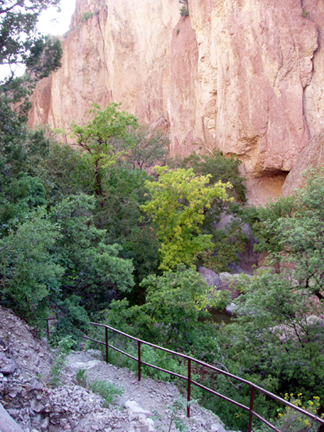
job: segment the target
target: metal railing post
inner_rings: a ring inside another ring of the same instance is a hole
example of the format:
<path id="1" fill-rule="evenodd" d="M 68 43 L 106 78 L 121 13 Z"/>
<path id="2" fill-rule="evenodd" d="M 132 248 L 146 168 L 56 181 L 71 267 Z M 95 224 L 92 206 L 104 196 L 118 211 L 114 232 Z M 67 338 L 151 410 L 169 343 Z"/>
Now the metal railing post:
<path id="1" fill-rule="evenodd" d="M 251 382 L 222 370 L 214 366 L 197 359 L 188 356 L 153 344 L 139 339 L 104 324 L 90 323 L 92 325 L 100 327 L 105 327 L 105 342 L 84 336 L 85 339 L 101 344 L 106 346 L 106 360 L 108 363 L 108 331 L 110 330 L 137 342 L 138 348 L 138 358 L 111 345 L 111 348 L 132 359 L 138 362 L 138 381 L 141 381 L 141 363 L 145 365 L 185 380 L 187 379 L 187 415 L 190 419 L 191 385 L 195 385 L 224 400 L 239 407 L 249 413 L 249 419 L 248 432 L 252 432 L 253 420 L 253 416 L 267 425 L 274 430 L 279 430 L 267 420 L 253 410 L 255 393 L 256 390 L 269 397 L 293 409 L 317 422 L 321 425 L 318 432 L 324 432 L 324 420 L 317 416 L 289 402 Z M 192 377 L 191 364 L 192 362 L 208 368 L 219 373 L 232 378 L 250 387 L 250 402 L 249 406 L 234 400 L 197 382 Z M 141 344 L 147 345 L 152 347 L 182 358 L 188 360 L 188 369 L 187 376 L 170 371 L 164 369 L 141 360 Z M 47 334 L 50 335 L 49 320 L 54 318 L 47 319 Z"/>
<path id="2" fill-rule="evenodd" d="M 190 408 L 191 390 L 191 359 L 188 359 L 188 373 L 187 398 L 187 403 L 188 401 L 187 408 L 187 417 L 190 418 Z"/>
<path id="3" fill-rule="evenodd" d="M 138 343 L 138 381 L 141 381 L 141 344 L 139 340 Z"/>
<path id="4" fill-rule="evenodd" d="M 106 355 L 106 363 L 108 363 L 108 329 L 109 328 L 105 327 L 105 339 Z"/>
<path id="5" fill-rule="evenodd" d="M 252 410 L 253 412 L 254 395 L 254 387 L 250 386 L 250 399 L 249 416 L 249 423 L 248 432 L 251 432 L 252 430 L 252 425 L 253 415 Z"/>

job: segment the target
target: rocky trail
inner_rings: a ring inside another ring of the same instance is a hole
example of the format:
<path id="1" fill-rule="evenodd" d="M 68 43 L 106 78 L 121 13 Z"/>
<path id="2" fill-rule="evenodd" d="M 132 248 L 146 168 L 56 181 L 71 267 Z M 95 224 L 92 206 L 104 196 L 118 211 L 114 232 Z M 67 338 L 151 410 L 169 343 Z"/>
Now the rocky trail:
<path id="1" fill-rule="evenodd" d="M 180 425 L 177 429 L 172 414 L 180 396 L 179 390 L 173 384 L 156 381 L 145 377 L 139 382 L 133 372 L 106 363 L 101 359 L 99 351 L 73 352 L 67 357 L 65 366 L 62 370 L 60 376 L 61 385 L 54 387 L 49 385 L 56 354 L 50 350 L 45 340 L 40 340 L 34 336 L 30 327 L 7 309 L 0 307 L 0 432 L 58 432 L 62 431 L 83 432 L 99 431 L 106 432 L 149 432 L 158 431 L 165 432 L 178 430 L 182 427 L 191 432 L 207 431 L 212 432 L 225 432 L 224 426 L 217 416 L 194 403 L 191 407 L 191 418 L 187 419 L 185 410 L 177 410 L 176 414 Z M 117 396 L 113 402 L 107 405 L 102 397 L 79 384 L 75 377 L 80 371 L 87 376 L 88 387 L 96 380 L 104 381 L 121 390 L 121 394 Z"/>

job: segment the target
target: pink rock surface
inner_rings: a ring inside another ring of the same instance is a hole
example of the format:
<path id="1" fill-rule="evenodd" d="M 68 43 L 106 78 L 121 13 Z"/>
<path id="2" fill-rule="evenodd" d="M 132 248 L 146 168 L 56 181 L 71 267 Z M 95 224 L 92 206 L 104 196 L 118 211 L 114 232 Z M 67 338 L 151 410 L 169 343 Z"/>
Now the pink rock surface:
<path id="1" fill-rule="evenodd" d="M 305 103 L 304 101 L 305 115 L 311 138 L 320 133 L 324 127 L 324 77 L 324 49 L 322 40 L 324 32 L 324 2 L 321 0 L 306 0 L 303 2 L 304 6 L 304 13 L 307 14 L 306 19 L 314 22 L 318 30 L 318 48 L 314 54 L 313 65 L 313 76 L 311 81 L 305 90 Z"/>
<path id="2" fill-rule="evenodd" d="M 319 0 L 304 0 L 304 10 L 311 12 L 305 19 L 300 0 L 189 0 L 190 18 L 179 17 L 180 4 L 173 0 L 156 1 L 138 0 L 135 7 L 133 0 L 77 0 L 76 11 L 72 20 L 71 30 L 63 42 L 62 68 L 38 84 L 33 97 L 34 107 L 30 117 L 30 124 L 48 123 L 51 127 L 69 129 L 71 122 L 84 123 L 91 103 L 95 102 L 103 107 L 112 101 L 123 103 L 123 109 L 137 115 L 142 123 L 161 122 L 170 129 L 171 154 L 189 155 L 193 150 L 205 152 L 218 148 L 226 154 L 236 154 L 243 162 L 242 169 L 248 180 L 250 202 L 262 202 L 280 192 L 286 175 L 290 171 L 307 141 L 323 124 L 324 101 L 321 97 L 324 77 L 324 56 L 318 46 L 319 33 L 323 27 L 323 2 Z M 81 22 L 84 12 L 95 13 L 88 20 Z"/>
<path id="3" fill-rule="evenodd" d="M 314 136 L 304 148 L 301 153 L 297 161 L 287 177 L 283 186 L 282 193 L 284 197 L 286 197 L 293 194 L 296 189 L 299 189 L 304 186 L 305 182 L 305 176 L 306 172 L 310 167 L 314 168 L 318 168 L 324 166 L 324 128 L 320 133 Z"/>

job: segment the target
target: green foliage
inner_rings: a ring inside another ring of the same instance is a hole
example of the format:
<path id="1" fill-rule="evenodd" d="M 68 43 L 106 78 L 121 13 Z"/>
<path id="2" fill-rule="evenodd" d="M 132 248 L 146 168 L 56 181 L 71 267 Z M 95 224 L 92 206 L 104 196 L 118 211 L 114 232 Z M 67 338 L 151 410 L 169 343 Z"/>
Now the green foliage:
<path id="1" fill-rule="evenodd" d="M 95 381 L 89 384 L 89 388 L 95 393 L 99 394 L 105 401 L 104 406 L 109 408 L 109 404 L 113 403 L 115 401 L 116 397 L 122 394 L 123 390 L 119 388 L 112 383 L 110 383 L 96 379 Z"/>
<path id="2" fill-rule="evenodd" d="M 160 276 L 152 275 L 143 281 L 142 285 L 146 290 L 146 298 L 145 309 L 150 315 L 152 321 L 163 325 L 165 334 L 164 340 L 169 344 L 178 344 L 177 339 L 189 338 L 194 325 L 198 323 L 198 318 L 206 314 L 205 309 L 209 301 L 207 296 L 210 294 L 210 289 L 205 281 L 197 272 L 179 267 L 175 272 L 169 271 Z"/>
<path id="3" fill-rule="evenodd" d="M 102 172 L 103 168 L 113 165 L 123 154 L 127 153 L 134 144 L 134 138 L 130 132 L 130 128 L 136 129 L 138 125 L 137 119 L 133 116 L 125 112 L 117 111 L 120 104 L 110 103 L 103 111 L 98 105 L 94 104 L 92 109 L 90 109 L 90 115 L 94 114 L 93 119 L 85 126 L 72 125 L 73 136 L 76 136 L 77 144 L 86 152 L 85 154 L 89 159 L 93 168 L 96 185 L 95 191 L 97 195 L 102 196 L 104 195 L 102 187 Z M 122 142 L 122 150 L 115 152 L 113 144 L 114 139 Z"/>
<path id="4" fill-rule="evenodd" d="M 36 26 L 41 12 L 50 6 L 57 5 L 60 0 L 21 0 L 17 1 L 11 0 L 1 1 L 0 8 L 0 13 L 1 17 L 0 26 L 0 65 L 9 65 L 10 75 L 0 83 L 0 105 L 8 105 L 7 106 L 6 113 L 11 111 L 23 119 L 23 121 L 27 121 L 28 112 L 31 106 L 30 95 L 39 79 L 46 76 L 61 65 L 60 61 L 62 54 L 61 44 L 59 40 L 52 41 L 48 38 L 41 37 L 37 31 Z M 18 63 L 27 67 L 25 75 L 15 79 L 15 67 Z M 3 111 L 1 106 L 0 111 Z"/>
<path id="5" fill-rule="evenodd" d="M 305 10 L 303 10 L 302 15 L 302 17 L 307 18 L 310 12 L 309 12 Z"/>
<path id="6" fill-rule="evenodd" d="M 122 164 L 109 167 L 102 179 L 103 190 L 105 191 L 105 196 L 96 207 L 94 217 L 95 226 L 108 230 L 107 235 L 110 243 L 116 242 L 123 247 L 119 255 L 125 259 L 132 259 L 134 266 L 134 274 L 137 284 L 145 277 L 149 274 L 157 272 L 158 262 L 158 252 L 159 244 L 152 226 L 147 219 L 141 219 L 140 205 L 147 201 L 145 181 L 150 178 L 145 171 L 138 168 L 131 170 L 129 167 Z"/>
<path id="7" fill-rule="evenodd" d="M 96 378 L 93 382 L 90 382 L 86 373 L 86 369 L 80 369 L 77 371 L 76 378 L 77 382 L 84 387 L 89 389 L 95 393 L 99 394 L 104 400 L 104 406 L 108 408 L 110 404 L 114 403 L 117 397 L 123 394 L 124 390 L 116 386 L 112 383 L 100 380 Z"/>
<path id="8" fill-rule="evenodd" d="M 238 306 L 236 323 L 224 328 L 222 333 L 223 343 L 226 348 L 227 363 L 240 373 L 276 393 L 303 393 L 308 400 L 315 394 L 322 399 L 324 369 L 323 354 L 324 330 L 321 319 L 323 315 L 323 244 L 324 221 L 322 212 L 324 197 L 324 180 L 323 171 L 319 173 L 310 173 L 306 182 L 306 186 L 292 197 L 278 202 L 258 211 L 261 216 L 257 222 L 260 228 L 262 246 L 272 252 L 268 261 L 273 267 L 242 282 L 244 295 L 236 301 Z"/>
<path id="9" fill-rule="evenodd" d="M 57 303 L 58 312 L 57 321 L 55 327 L 55 334 L 51 338 L 51 342 L 54 338 L 59 340 L 63 338 L 66 334 L 73 336 L 74 340 L 79 341 L 82 337 L 88 331 L 89 327 L 90 320 L 86 311 L 80 304 L 81 300 L 81 297 L 73 295 L 63 300 L 58 300 Z"/>
<path id="10" fill-rule="evenodd" d="M 231 185 L 225 189 L 228 196 L 234 199 L 236 203 L 217 199 L 212 202 L 210 208 L 204 210 L 204 220 L 202 226 L 202 232 L 212 236 L 213 250 L 205 251 L 200 255 L 200 263 L 207 267 L 212 269 L 217 272 L 228 271 L 228 262 L 238 262 L 238 253 L 243 251 L 245 247 L 246 237 L 242 232 L 243 218 L 242 209 L 238 203 L 242 204 L 246 201 L 245 192 L 245 187 L 243 183 L 244 178 L 240 177 L 239 168 L 240 161 L 232 156 L 228 158 L 224 157 L 221 151 L 215 150 L 213 154 L 205 155 L 199 155 L 193 154 L 186 158 L 182 159 L 178 157 L 170 161 L 170 166 L 174 168 L 178 167 L 186 169 L 192 168 L 195 174 L 201 176 L 205 176 L 210 175 L 210 184 L 215 184 L 218 180 Z M 231 215 L 231 220 L 224 229 L 219 229 L 215 227 L 215 223 L 219 221 L 222 212 Z"/>
<path id="11" fill-rule="evenodd" d="M 232 347 L 229 353 L 240 352 L 240 362 L 245 374 L 261 384 L 273 392 L 293 392 L 297 389 L 310 396 L 309 392 L 318 394 L 322 396 L 323 381 L 317 377 L 324 376 L 323 353 L 321 349 L 324 339 L 324 332 L 320 320 L 315 316 L 319 313 L 315 304 L 310 290 L 299 290 L 295 281 L 282 274 L 272 274 L 267 272 L 252 278 L 245 282 L 246 294 L 240 297 L 237 324 L 229 325 L 226 331 L 231 331 L 224 337 L 232 339 Z M 312 314 L 313 318 L 306 318 Z"/>
<path id="12" fill-rule="evenodd" d="M 110 240 L 115 241 L 131 237 L 132 230 L 138 226 L 141 215 L 139 205 L 144 203 L 148 200 L 146 196 L 147 191 L 145 184 L 146 180 L 150 179 L 146 172 L 139 169 L 130 170 L 126 165 L 119 166 L 115 165 L 106 170 L 105 174 L 102 178 L 102 188 L 105 193 L 105 197 L 100 200 L 100 205 L 96 207 L 95 222 L 98 227 L 108 229 Z"/>
<path id="13" fill-rule="evenodd" d="M 34 45 L 37 39 L 36 26 L 37 22 L 42 11 L 48 7 L 59 3 L 59 0 L 32 0 L 28 1 L 24 0 L 17 1 L 11 0 L 0 3 L 0 13 L 1 17 L 0 28 L 0 64 L 15 64 L 23 59 L 28 58 L 30 50 Z"/>
<path id="14" fill-rule="evenodd" d="M 65 199 L 54 208 L 51 215 L 53 222 L 60 227 L 61 237 L 56 246 L 56 251 L 65 270 L 62 282 L 62 287 L 65 293 L 73 293 L 82 297 L 82 305 L 86 306 L 88 310 L 97 310 L 104 307 L 112 298 L 116 289 L 120 292 L 129 292 L 134 285 L 132 274 L 133 266 L 131 261 L 122 259 L 118 256 L 121 250 L 120 246 L 116 244 L 108 244 L 105 230 L 98 229 L 92 223 L 92 213 L 95 206 L 95 201 L 94 197 L 79 194 Z"/>
<path id="15" fill-rule="evenodd" d="M 243 184 L 244 178 L 241 177 L 239 170 L 240 161 L 232 155 L 229 157 L 225 157 L 222 152 L 218 150 L 214 150 L 213 154 L 206 155 L 196 154 L 192 154 L 188 157 L 182 159 L 180 158 L 176 158 L 170 161 L 170 166 L 188 169 L 188 168 L 192 168 L 196 175 L 210 175 L 210 184 L 214 184 L 219 181 L 226 183 L 230 183 L 231 187 L 227 188 L 227 194 L 235 199 L 235 201 L 243 203 L 247 201 L 245 195 L 246 189 Z"/>
<path id="16" fill-rule="evenodd" d="M 277 229 L 277 222 L 278 220 L 292 217 L 295 211 L 296 202 L 294 196 L 284 198 L 280 198 L 275 202 L 269 201 L 265 207 L 252 208 L 246 209 L 247 220 L 250 224 L 254 235 L 258 240 L 258 244 L 254 247 L 257 251 L 271 253 L 279 252 L 281 249 L 280 240 L 281 242 L 281 234 Z"/>
<path id="17" fill-rule="evenodd" d="M 89 11 L 85 11 L 87 12 L 84 12 L 81 18 L 81 21 L 82 23 L 86 21 L 94 15 L 95 14 Z"/>
<path id="18" fill-rule="evenodd" d="M 48 36 L 38 39 L 30 49 L 30 53 L 25 61 L 28 73 L 32 77 L 38 80 L 48 76 L 51 73 L 61 67 L 61 60 L 63 52 L 60 40 L 55 38 L 49 38 Z"/>
<path id="19" fill-rule="evenodd" d="M 76 374 L 76 380 L 80 386 L 85 387 L 87 386 L 87 378 L 86 369 L 78 369 L 77 373 Z"/>
<path id="20" fill-rule="evenodd" d="M 218 353 L 218 345 L 214 335 L 214 328 L 207 321 L 201 322 L 201 318 L 209 318 L 209 314 L 205 308 L 207 303 L 210 305 L 217 304 L 220 300 L 218 296 L 213 293 L 204 280 L 196 271 L 186 270 L 180 267 L 177 271 L 170 271 L 161 276 L 151 275 L 141 284 L 146 291 L 146 303 L 141 306 L 135 306 L 129 307 L 128 300 L 113 301 L 107 310 L 105 319 L 108 324 L 125 332 L 160 345 L 169 347 L 176 350 L 189 353 L 207 361 L 214 360 Z"/>
<path id="21" fill-rule="evenodd" d="M 1 205 L 0 210 L 0 235 L 7 232 L 11 228 L 16 229 L 19 223 L 27 217 L 28 213 L 39 206 L 43 206 L 47 204 L 45 197 L 46 194 L 43 186 L 39 179 L 31 177 L 25 174 L 21 174 L 14 178 L 7 185 L 3 185 L 2 189 L 2 193 L 0 193 L 0 201 Z"/>
<path id="22" fill-rule="evenodd" d="M 285 409 L 280 411 L 275 425 L 283 432 L 288 432 L 293 430 L 296 432 L 317 432 L 320 424 L 305 415 L 301 414 L 297 411 L 290 407 L 286 406 Z M 292 393 L 290 396 L 286 392 L 284 399 L 292 403 L 296 406 L 304 409 L 310 413 L 314 415 L 318 415 L 318 410 L 320 406 L 320 399 L 318 396 L 314 396 L 311 400 L 305 401 L 304 400 L 302 393 L 298 394 L 296 399 Z"/>
<path id="23" fill-rule="evenodd" d="M 75 195 L 81 192 L 91 194 L 94 189 L 93 174 L 92 176 L 90 161 L 82 157 L 82 153 L 66 144 L 59 144 L 52 140 L 48 147 L 48 154 L 39 162 L 35 168 L 36 174 L 41 180 L 46 192 L 46 197 L 49 204 L 54 205 L 70 195 Z"/>
<path id="24" fill-rule="evenodd" d="M 58 226 L 50 222 L 46 216 L 44 210 L 41 209 L 29 214 L 25 222 L 18 227 L 16 231 L 10 231 L 8 236 L 3 238 L 0 242 L 0 268 L 1 286 L 0 290 L 1 296 L 9 301 L 11 306 L 18 312 L 22 314 L 28 319 L 37 319 L 45 312 L 47 305 L 49 295 L 58 295 L 60 288 L 60 280 L 65 270 L 56 261 L 53 255 L 53 251 L 56 243 L 61 237 Z"/>
<path id="25" fill-rule="evenodd" d="M 72 348 L 75 343 L 71 335 L 69 335 L 60 340 L 58 344 L 57 352 L 53 359 L 53 363 L 50 372 L 50 385 L 55 387 L 61 384 L 61 374 L 63 369 L 66 365 L 66 361 L 67 357 L 70 353 Z"/>
<path id="26" fill-rule="evenodd" d="M 165 407 L 165 411 L 170 413 L 169 423 L 167 427 L 168 432 L 170 432 L 173 424 L 176 430 L 180 432 L 184 432 L 188 430 L 186 426 L 183 421 L 183 416 L 189 403 L 185 399 L 181 398 L 176 398 L 172 405 Z M 153 416 L 154 420 L 162 421 L 163 417 L 156 411 L 155 411 Z M 158 426 L 157 429 L 164 427 L 162 426 Z"/>
<path id="27" fill-rule="evenodd" d="M 179 0 L 180 3 L 183 4 L 183 5 L 180 10 L 180 15 L 185 17 L 189 16 L 188 0 Z"/>
<path id="28" fill-rule="evenodd" d="M 184 6 L 182 7 L 181 7 L 180 11 L 180 15 L 185 17 L 189 16 L 189 9 L 188 9 Z"/>
<path id="29" fill-rule="evenodd" d="M 140 208 L 151 216 L 158 227 L 157 236 L 161 243 L 160 253 L 161 257 L 161 269 L 171 269 L 181 262 L 191 267 L 195 262 L 198 254 L 213 248 L 210 235 L 202 234 L 199 226 L 204 222 L 205 211 L 210 208 L 215 199 L 227 200 L 226 188 L 231 185 L 219 182 L 208 188 L 210 176 L 196 176 L 192 169 L 178 169 L 172 172 L 166 167 L 154 167 L 160 178 L 156 182 L 147 180 L 146 184 L 151 194 L 151 200 Z"/>
<path id="30" fill-rule="evenodd" d="M 167 134 L 158 129 L 153 129 L 148 126 L 139 126 L 133 133 L 135 143 L 131 150 L 124 156 L 125 159 L 134 169 L 138 167 L 141 170 L 150 168 L 158 164 L 164 164 L 168 155 L 170 142 Z"/>
<path id="31" fill-rule="evenodd" d="M 207 215 L 204 225 L 205 232 L 212 234 L 213 251 L 204 251 L 201 255 L 200 259 L 202 264 L 207 267 L 218 273 L 228 271 L 228 264 L 234 262 L 239 263 L 239 253 L 244 251 L 246 243 L 246 236 L 242 230 L 243 221 L 239 218 L 233 218 L 223 229 L 219 229 L 214 226 L 213 225 L 209 216 L 211 215 Z"/>

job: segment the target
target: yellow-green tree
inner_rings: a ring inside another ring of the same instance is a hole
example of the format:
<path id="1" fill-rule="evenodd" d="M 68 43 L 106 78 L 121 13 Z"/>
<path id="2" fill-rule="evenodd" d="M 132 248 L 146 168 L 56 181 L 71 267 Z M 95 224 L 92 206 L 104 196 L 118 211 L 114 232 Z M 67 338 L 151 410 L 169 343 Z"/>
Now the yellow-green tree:
<path id="1" fill-rule="evenodd" d="M 212 236 L 201 232 L 201 226 L 204 220 L 205 214 L 215 200 L 227 200 L 226 188 L 230 187 L 229 183 L 218 182 L 211 186 L 208 185 L 211 175 L 201 176 L 195 175 L 192 169 L 178 169 L 173 171 L 165 167 L 154 167 L 159 177 L 157 181 L 146 180 L 146 185 L 151 195 L 151 199 L 140 209 L 152 216 L 153 221 L 158 225 L 157 236 L 161 242 L 160 253 L 161 262 L 160 268 L 164 270 L 171 269 L 181 262 L 189 266 L 193 265 L 198 254 L 204 251 L 213 249 Z"/>

